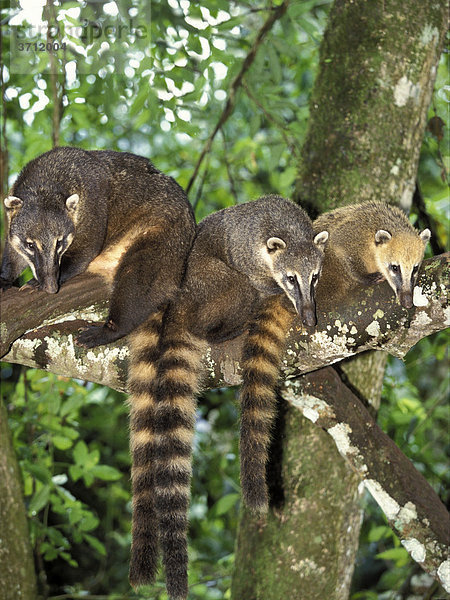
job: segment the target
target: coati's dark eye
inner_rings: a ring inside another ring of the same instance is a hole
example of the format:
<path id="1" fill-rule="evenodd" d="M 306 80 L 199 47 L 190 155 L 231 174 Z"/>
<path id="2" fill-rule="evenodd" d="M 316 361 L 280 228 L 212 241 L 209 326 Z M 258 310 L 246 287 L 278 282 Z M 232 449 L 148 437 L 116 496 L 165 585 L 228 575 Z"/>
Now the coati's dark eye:
<path id="1" fill-rule="evenodd" d="M 392 264 L 388 266 L 390 267 L 388 268 L 390 268 L 392 272 L 397 273 L 400 271 L 399 265 Z"/>
<path id="2" fill-rule="evenodd" d="M 34 248 L 35 248 L 34 242 L 26 242 L 26 246 L 27 250 L 32 251 L 34 252 Z"/>
<path id="3" fill-rule="evenodd" d="M 295 276 L 287 276 L 287 279 L 290 284 L 294 285 L 296 281 L 296 280 Z"/>
<path id="4" fill-rule="evenodd" d="M 318 280 L 318 273 L 314 273 L 316 274 L 313 274 L 311 281 L 311 282 L 314 286 L 317 282 Z"/>

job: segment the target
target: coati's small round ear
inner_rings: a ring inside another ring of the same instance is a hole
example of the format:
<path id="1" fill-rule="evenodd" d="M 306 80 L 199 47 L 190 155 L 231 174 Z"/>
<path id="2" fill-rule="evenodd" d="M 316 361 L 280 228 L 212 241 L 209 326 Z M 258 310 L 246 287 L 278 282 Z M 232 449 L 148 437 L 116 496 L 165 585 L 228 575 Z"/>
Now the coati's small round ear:
<path id="1" fill-rule="evenodd" d="M 22 208 L 23 202 L 20 198 L 13 196 L 9 196 L 4 199 L 4 204 L 7 209 L 12 209 L 10 210 Z"/>
<path id="2" fill-rule="evenodd" d="M 286 243 L 280 238 L 276 237 L 272 237 L 267 240 L 266 244 L 269 251 L 274 251 L 283 249 L 286 247 Z"/>
<path id="3" fill-rule="evenodd" d="M 314 237 L 314 244 L 318 246 L 323 248 L 328 240 L 329 236 L 329 235 L 328 231 L 323 231 L 319 233 Z"/>
<path id="4" fill-rule="evenodd" d="M 76 208 L 78 204 L 79 200 L 79 195 L 75 193 L 70 196 L 66 199 L 66 206 L 69 211 L 74 211 Z"/>
<path id="5" fill-rule="evenodd" d="M 428 228 L 424 230 L 419 234 L 419 235 L 422 240 L 424 244 L 427 244 L 431 237 L 431 232 Z"/>
<path id="6" fill-rule="evenodd" d="M 382 230 L 378 230 L 375 235 L 375 243 L 378 244 L 382 244 L 388 242 L 392 237 L 392 236 L 388 231 Z"/>

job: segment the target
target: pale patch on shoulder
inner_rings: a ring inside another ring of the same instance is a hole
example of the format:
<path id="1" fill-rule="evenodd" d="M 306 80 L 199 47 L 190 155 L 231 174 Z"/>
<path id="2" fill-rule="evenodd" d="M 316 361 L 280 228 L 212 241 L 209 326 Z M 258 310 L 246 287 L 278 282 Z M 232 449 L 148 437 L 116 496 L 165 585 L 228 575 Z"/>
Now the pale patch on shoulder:
<path id="1" fill-rule="evenodd" d="M 138 228 L 134 231 L 130 231 L 124 236 L 116 242 L 110 245 L 101 252 L 88 266 L 87 272 L 102 276 L 106 282 L 112 284 L 116 271 L 123 256 L 126 252 L 136 240 L 151 233 L 158 232 L 161 227 L 147 227 L 143 228 Z"/>

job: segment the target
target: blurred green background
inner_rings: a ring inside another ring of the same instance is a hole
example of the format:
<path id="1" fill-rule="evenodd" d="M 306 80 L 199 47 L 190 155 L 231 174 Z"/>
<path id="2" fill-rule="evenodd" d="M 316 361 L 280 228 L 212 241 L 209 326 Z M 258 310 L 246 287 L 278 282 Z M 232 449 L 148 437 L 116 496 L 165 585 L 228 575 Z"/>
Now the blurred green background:
<path id="1" fill-rule="evenodd" d="M 187 187 L 199 156 L 224 109 L 231 84 L 272 6 L 264 1 L 233 2 L 210 0 L 207 9 L 187 0 L 120 0 L 104 3 L 60 1 L 50 8 L 39 1 L 2 8 L 3 36 L 2 109 L 3 194 L 26 163 L 54 144 L 129 151 L 149 157 L 160 169 Z M 50 598 L 114 597 L 138 598 L 127 583 L 131 515 L 126 395 L 102 387 L 14 365 L 2 364 L 2 395 L 7 405 L 12 433 L 22 472 L 33 545 L 43 593 Z M 331 2 L 312 0 L 293 3 L 266 39 L 237 94 L 235 109 L 217 135 L 188 192 L 198 220 L 212 211 L 271 192 L 290 196 L 308 120 L 308 102 L 318 63 L 318 51 Z M 190 581 L 193 600 L 228 599 L 239 501 L 236 389 L 209 391 L 200 400 L 196 437 L 190 534 Z M 423 339 L 407 356 L 405 362 L 389 358 L 379 422 L 444 500 L 448 502 L 448 368 L 445 332 Z M 367 496 L 363 509 L 365 515 L 351 599 L 405 599 L 404 590 L 416 589 L 418 598 L 433 598 L 433 583 L 408 556 L 375 503 Z M 411 220 L 428 215 L 433 228 L 435 253 L 448 246 L 449 210 L 447 178 L 449 164 L 448 109 L 449 104 L 448 54 L 441 60 L 420 159 L 417 189 Z M 46 51 L 39 51 L 39 22 L 47 17 L 53 28 L 50 44 L 68 42 L 57 54 L 52 75 Z M 162 578 L 150 597 L 160 600 L 167 599 Z"/>

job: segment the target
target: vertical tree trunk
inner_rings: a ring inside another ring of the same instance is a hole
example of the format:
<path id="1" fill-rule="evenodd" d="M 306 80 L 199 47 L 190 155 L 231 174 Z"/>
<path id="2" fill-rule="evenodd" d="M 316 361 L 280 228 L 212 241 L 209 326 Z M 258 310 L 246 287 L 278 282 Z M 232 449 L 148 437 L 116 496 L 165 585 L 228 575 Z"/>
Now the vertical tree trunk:
<path id="1" fill-rule="evenodd" d="M 20 470 L 16 458 L 7 422 L 7 412 L 2 400 L 0 400 L 0 596 L 2 600 L 36 600 L 37 594 L 36 579 L 22 490 Z"/>
<path id="2" fill-rule="evenodd" d="M 340 205 L 372 199 L 382 199 L 409 208 L 413 192 L 420 148 L 438 62 L 446 28 L 446 2 L 426 3 L 416 0 L 406 3 L 395 0 L 377 2 L 336 0 L 330 12 L 329 23 L 322 43 L 320 66 L 310 105 L 311 115 L 296 187 L 296 199 L 314 215 Z M 285 500 L 281 507 L 271 509 L 266 521 L 242 510 L 239 528 L 232 592 L 232 600 L 277 600 L 282 597 L 301 600 L 345 600 L 348 596 L 359 535 L 360 517 L 358 479 L 337 453 L 333 440 L 289 407 L 286 411 L 282 471 Z M 346 381 L 368 402 L 376 406 L 379 400 L 386 356 L 379 352 L 355 358 L 339 367 Z"/>

